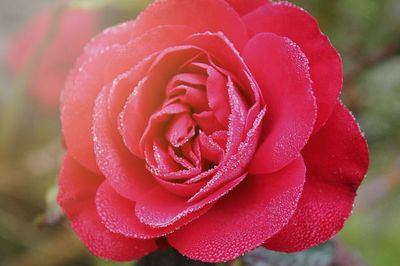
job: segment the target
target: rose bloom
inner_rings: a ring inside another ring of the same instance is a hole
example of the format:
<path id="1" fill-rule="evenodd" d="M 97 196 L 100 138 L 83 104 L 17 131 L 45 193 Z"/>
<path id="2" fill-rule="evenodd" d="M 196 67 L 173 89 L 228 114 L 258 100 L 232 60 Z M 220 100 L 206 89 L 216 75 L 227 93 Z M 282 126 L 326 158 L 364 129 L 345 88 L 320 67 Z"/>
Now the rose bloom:
<path id="1" fill-rule="evenodd" d="M 60 93 L 70 69 L 74 64 L 77 58 L 82 52 L 84 45 L 95 35 L 99 32 L 100 23 L 96 13 L 88 11 L 72 10 L 69 9 L 64 11 L 61 15 L 59 23 L 45 50 L 38 63 L 33 70 L 32 77 L 28 84 L 30 93 L 45 107 L 58 109 Z M 21 73 L 35 54 L 41 47 L 50 33 L 53 21 L 53 9 L 47 8 L 39 12 L 30 20 L 22 31 L 11 41 L 7 60 L 9 71 L 16 76 Z"/>
<path id="2" fill-rule="evenodd" d="M 88 44 L 70 75 L 62 95 L 62 127 L 67 149 L 60 174 L 58 201 L 78 236 L 94 254 L 102 258 L 123 261 L 139 258 L 168 244 L 189 258 L 209 262 L 229 261 L 259 246 L 276 251 L 293 252 L 306 249 L 327 240 L 340 230 L 351 211 L 356 191 L 366 172 L 369 160 L 367 145 L 353 117 L 338 99 L 342 84 L 342 66 L 340 57 L 327 38 L 321 32 L 315 19 L 305 11 L 287 2 L 270 2 L 263 0 L 163 0 L 150 5 L 136 20 L 106 30 Z"/>

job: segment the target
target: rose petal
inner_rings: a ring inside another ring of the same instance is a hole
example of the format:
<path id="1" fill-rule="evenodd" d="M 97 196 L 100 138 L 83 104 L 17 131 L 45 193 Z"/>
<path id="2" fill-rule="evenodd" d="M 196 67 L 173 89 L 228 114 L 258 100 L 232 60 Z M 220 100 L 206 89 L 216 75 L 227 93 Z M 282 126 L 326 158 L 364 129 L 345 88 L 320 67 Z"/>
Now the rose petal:
<path id="1" fill-rule="evenodd" d="M 207 32 L 194 34 L 188 37 L 185 42 L 190 45 L 194 45 L 204 50 L 208 57 L 211 66 L 215 68 L 225 76 L 230 76 L 240 89 L 241 93 L 247 98 L 248 102 L 254 102 L 256 103 L 261 102 L 260 95 L 260 90 L 255 80 L 244 61 L 239 52 L 223 32 L 214 33 L 209 31 Z"/>
<path id="2" fill-rule="evenodd" d="M 185 85 L 180 85 L 169 91 L 167 97 L 172 97 L 167 101 L 163 104 L 165 105 L 178 101 L 180 101 L 189 105 L 193 111 L 194 112 L 201 112 L 207 110 L 208 110 L 208 106 L 206 94 L 205 90 L 194 87 L 192 87 Z"/>
<path id="3" fill-rule="evenodd" d="M 204 86 L 206 82 L 206 78 L 204 75 L 193 73 L 179 73 L 173 77 L 169 83 L 167 90 L 168 93 L 169 91 L 168 87 L 169 88 L 173 88 L 181 84 L 186 84 L 194 86 Z"/>
<path id="4" fill-rule="evenodd" d="M 165 179 L 158 178 L 157 179 L 161 186 L 167 190 L 174 195 L 187 198 L 199 191 L 201 187 L 205 186 L 205 182 L 201 181 L 196 183 L 176 183 L 163 180 Z M 198 169 L 191 169 L 183 171 L 182 176 L 186 178 L 189 176 L 197 175 L 195 174 L 201 171 L 195 171 Z M 178 173 L 173 173 L 170 175 L 175 175 L 175 179 L 179 175 L 179 171 Z"/>
<path id="5" fill-rule="evenodd" d="M 157 138 L 152 141 L 153 143 L 152 148 L 152 157 L 153 161 L 157 164 L 151 166 L 155 166 L 155 170 L 157 170 L 153 172 L 153 175 L 157 176 L 160 174 L 168 174 L 175 171 L 179 171 L 181 169 L 177 163 L 171 157 L 168 152 L 167 144 L 165 140 L 160 138 Z M 148 159 L 149 155 L 150 154 L 146 154 L 146 160 Z M 174 177 L 178 179 L 180 178 Z"/>
<path id="6" fill-rule="evenodd" d="M 190 110 L 190 108 L 186 105 L 178 102 L 168 105 L 164 107 L 160 110 L 153 113 L 149 119 L 147 123 L 148 123 L 145 129 L 141 138 L 141 143 L 145 144 L 147 140 L 152 141 L 155 137 L 159 136 L 163 136 L 168 134 L 168 128 L 166 134 L 163 134 L 166 125 L 171 122 L 172 119 L 181 115 L 187 115 Z M 129 119 L 134 119 L 134 117 L 127 109 L 126 112 L 127 116 L 125 116 L 126 120 L 122 121 L 125 123 L 130 123 L 131 124 L 134 123 L 128 120 Z M 123 126 L 126 129 L 131 127 L 123 125 Z M 128 133 L 125 130 L 124 133 Z"/>
<path id="7" fill-rule="evenodd" d="M 134 211 L 135 207 L 135 202 L 127 200 L 128 199 L 122 197 L 111 187 L 107 181 L 104 181 L 100 186 L 97 192 L 96 203 L 97 210 L 103 224 L 112 232 L 121 234 L 128 237 L 143 239 L 154 238 L 160 237 L 170 233 L 176 230 L 180 227 L 201 215 L 206 209 L 188 216 L 181 220 L 173 226 L 161 228 L 152 228 L 140 222 L 135 215 Z"/>
<path id="8" fill-rule="evenodd" d="M 205 89 L 207 78 L 207 76 L 203 74 L 191 73 L 187 73 L 183 72 L 174 76 L 169 82 L 166 89 L 166 97 L 168 100 L 163 104 L 166 105 L 176 101 L 180 101 L 189 104 L 194 111 L 194 112 L 198 112 L 203 111 L 208 109 L 207 99 Z"/>
<path id="9" fill-rule="evenodd" d="M 342 104 L 338 104 L 324 127 L 314 135 L 303 151 L 303 155 L 307 166 L 307 175 L 305 187 L 296 212 L 286 227 L 275 236 L 266 242 L 265 246 L 269 249 L 287 252 L 293 252 L 305 249 L 326 241 L 341 229 L 351 212 L 356 191 L 368 168 L 368 150 L 366 142 L 359 129 L 354 119 L 348 111 Z"/>
<path id="10" fill-rule="evenodd" d="M 84 166 L 94 171 L 99 172 L 95 160 L 91 130 L 92 124 L 92 116 L 95 99 L 103 86 L 110 83 L 120 74 L 134 67 L 138 61 L 153 53 L 176 43 L 181 42 L 184 37 L 188 35 L 188 28 L 181 26 L 165 26 L 153 29 L 142 36 L 139 36 L 130 42 L 127 46 L 116 44 L 109 46 L 104 46 L 102 50 L 96 53 L 88 52 L 82 55 L 74 69 L 69 76 L 62 94 L 61 107 L 61 115 L 63 134 L 71 156 Z M 102 42 L 106 42 L 107 34 L 111 34 L 111 38 L 126 34 L 124 31 L 132 29 L 127 26 L 117 26 L 116 28 L 102 33 L 102 37 L 97 41 Z M 96 46 L 96 43 L 91 43 L 90 46 Z"/>
<path id="11" fill-rule="evenodd" d="M 189 202 L 194 202 L 207 196 L 211 195 L 217 191 L 221 191 L 217 188 L 219 188 L 230 182 L 242 174 L 246 169 L 257 147 L 258 140 L 260 135 L 262 122 L 265 114 L 265 109 L 262 109 L 258 115 L 256 120 L 255 120 L 252 128 L 246 134 L 246 138 L 242 141 L 239 140 L 237 147 L 233 153 L 230 153 L 228 146 L 227 151 L 224 157 L 224 161 L 219 165 L 220 169 L 218 171 L 209 181 L 202 189 L 189 199 Z M 232 141 L 229 137 L 229 132 L 228 135 L 228 143 Z"/>
<path id="12" fill-rule="evenodd" d="M 149 74 L 143 79 L 133 91 L 126 103 L 124 108 L 120 115 L 119 131 L 123 138 L 125 144 L 132 153 L 139 157 L 143 157 L 144 137 L 144 131 L 148 125 L 148 120 L 153 113 L 161 106 L 165 96 L 165 89 L 169 80 L 173 75 L 176 69 L 190 58 L 196 57 L 199 53 L 198 49 L 191 46 L 178 46 L 168 48 L 161 52 L 154 61 L 152 66 L 149 70 Z"/>
<path id="13" fill-rule="evenodd" d="M 186 169 L 190 169 L 195 167 L 189 160 L 188 158 L 183 158 L 185 157 L 180 154 L 180 149 L 177 149 L 170 145 L 168 145 L 168 152 L 171 157 L 176 162 L 181 166 Z M 192 143 L 188 143 L 189 146 Z M 178 154 L 177 152 L 178 150 Z"/>
<path id="14" fill-rule="evenodd" d="M 308 13 L 302 9 L 288 2 L 279 2 L 269 5 L 265 5 L 255 10 L 251 13 L 244 17 L 245 24 L 253 35 L 262 32 L 272 32 L 281 36 L 288 37 L 299 46 L 309 60 L 311 78 L 313 82 L 313 89 L 316 99 L 318 113 L 315 125 L 314 132 L 318 131 L 328 119 L 333 110 L 342 87 L 342 64 L 340 56 L 328 39 L 320 30 L 317 21 Z"/>
<path id="15" fill-rule="evenodd" d="M 247 175 L 246 173 L 221 188 L 211 195 L 195 203 L 190 203 L 184 198 L 174 195 L 168 191 L 159 187 L 150 192 L 136 204 L 135 212 L 140 221 L 152 227 L 166 227 L 171 225 L 191 214 L 205 208 L 211 208 L 214 202 L 228 193 L 232 189 L 238 185 Z"/>
<path id="16" fill-rule="evenodd" d="M 131 33 L 135 25 L 135 21 L 127 21 L 129 22 L 122 23 L 108 28 L 96 36 L 85 46 L 83 54 L 78 58 L 78 64 L 80 65 L 84 61 L 91 57 L 96 55 L 100 52 L 106 47 L 110 47 L 114 45 L 122 45 L 128 43 L 132 38 Z"/>
<path id="17" fill-rule="evenodd" d="M 242 16 L 248 13 L 261 6 L 262 6 L 271 2 L 270 0 L 245 0 L 247 1 L 239 0 L 224 0 L 227 1 L 238 13 L 238 14 Z"/>
<path id="18" fill-rule="evenodd" d="M 179 114 L 174 117 L 170 122 L 166 130 L 165 135 L 166 139 L 175 147 L 179 147 L 183 145 L 184 144 L 195 135 L 195 124 L 189 113 L 182 113 L 184 114 Z"/>
<path id="19" fill-rule="evenodd" d="M 130 261 L 142 257 L 158 248 L 154 240 L 142 240 L 131 238 L 127 238 L 121 235 L 113 233 L 107 230 L 101 222 L 95 207 L 95 194 L 98 187 L 102 183 L 102 178 L 87 170 L 74 161 L 67 153 L 64 158 L 63 164 L 59 178 L 59 187 L 58 202 L 69 220 L 73 229 L 91 252 L 97 256 L 106 259 L 110 259 L 118 261 Z"/>
<path id="20" fill-rule="evenodd" d="M 213 32 L 223 31 L 239 50 L 243 48 L 247 40 L 247 31 L 239 15 L 223 0 L 200 0 L 196 1 L 176 0 L 168 1 L 157 1 L 142 12 L 136 21 L 136 26 L 132 33 L 136 35 L 141 34 L 158 25 L 183 25 L 194 28 L 194 32 L 214 31 Z"/>
<path id="21" fill-rule="evenodd" d="M 108 118 L 107 103 L 108 92 L 106 86 L 100 93 L 96 100 L 96 104 L 94 109 L 93 128 L 93 134 L 95 149 L 96 159 L 100 169 L 115 190 L 123 196 L 129 199 L 134 200 L 146 193 L 150 189 L 157 185 L 150 172 L 146 170 L 144 161 L 133 156 L 129 152 L 124 146 L 116 128 L 113 127 Z"/>
<path id="22" fill-rule="evenodd" d="M 215 69 L 210 66 L 207 71 L 208 72 L 207 87 L 207 97 L 209 106 L 215 116 L 220 124 L 227 128 L 229 119 L 230 110 L 229 105 L 229 101 L 227 89 L 227 81 L 225 77 Z"/>
<path id="23" fill-rule="evenodd" d="M 211 210 L 196 220 L 167 237 L 169 243 L 181 253 L 192 259 L 208 262 L 221 262 L 231 260 L 258 246 L 281 229 L 289 220 L 295 210 L 300 197 L 305 177 L 305 166 L 303 160 L 299 158 L 283 169 L 273 174 L 267 174 L 259 176 L 248 176 L 236 189 L 216 203 Z"/>
<path id="24" fill-rule="evenodd" d="M 244 58 L 257 81 L 263 94 L 268 112 L 264 122 L 264 128 L 260 140 L 260 145 L 254 156 L 253 160 L 250 166 L 250 173 L 269 173 L 280 169 L 296 158 L 300 156 L 300 152 L 305 145 L 312 131 L 316 116 L 315 101 L 312 92 L 309 74 L 308 62 L 298 46 L 286 38 L 270 33 L 260 33 L 251 39 L 244 50 Z"/>
<path id="25" fill-rule="evenodd" d="M 215 117 L 214 112 L 210 111 L 204 111 L 206 112 L 196 113 L 192 115 L 192 116 L 195 121 L 197 126 L 203 131 L 207 134 L 211 134 L 216 131 L 224 130 L 228 129 L 222 126 Z"/>
<path id="26" fill-rule="evenodd" d="M 203 131 L 199 131 L 199 140 L 202 157 L 212 162 L 216 165 L 218 165 L 221 161 L 223 159 L 224 151 L 217 143 L 215 143 L 211 136 L 207 136 Z"/>
<path id="27" fill-rule="evenodd" d="M 126 102 L 129 96 L 135 88 L 135 85 L 138 86 L 145 75 L 151 63 L 154 58 L 154 54 L 151 56 L 147 57 L 141 61 L 131 69 L 125 72 L 114 78 L 112 82 L 105 86 L 109 86 L 108 109 L 110 121 L 116 127 L 118 127 L 119 115 L 123 109 Z"/>
<path id="28" fill-rule="evenodd" d="M 355 191 L 358 187 L 363 179 L 368 167 L 369 161 L 369 154 L 366 140 L 361 132 L 355 119 L 346 107 L 340 101 L 336 106 L 326 125 L 321 129 L 321 133 L 316 134 L 312 136 L 302 153 L 305 159 L 307 167 L 307 171 L 323 180 L 346 184 Z"/>

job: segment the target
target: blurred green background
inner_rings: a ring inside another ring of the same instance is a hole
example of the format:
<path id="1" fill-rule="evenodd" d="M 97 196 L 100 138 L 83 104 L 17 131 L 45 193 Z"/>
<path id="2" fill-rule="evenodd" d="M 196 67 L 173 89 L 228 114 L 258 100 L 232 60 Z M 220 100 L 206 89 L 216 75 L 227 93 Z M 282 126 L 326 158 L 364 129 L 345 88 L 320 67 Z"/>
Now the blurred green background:
<path id="1" fill-rule="evenodd" d="M 298 0 L 293 2 L 303 7 L 316 17 L 321 27 L 341 54 L 344 61 L 345 83 L 342 95 L 343 100 L 356 116 L 368 140 L 371 156 L 371 164 L 369 172 L 359 191 L 353 214 L 338 237 L 365 263 L 372 266 L 399 266 L 400 236 L 400 75 L 400 0 Z M 0 265 L 114 265 L 113 263 L 101 261 L 91 256 L 71 231 L 65 221 L 57 222 L 59 212 L 54 204 L 54 196 L 56 192 L 52 187 L 55 183 L 62 152 L 59 118 L 57 112 L 51 112 L 37 105 L 27 93 L 18 99 L 18 111 L 13 122 L 13 134 L 0 153 Z M 6 55 L 8 42 L 15 32 L 40 8 L 55 2 L 48 0 L 0 0 L 0 108 L 14 97 L 13 89 L 16 83 L 7 71 L 3 59 Z M 109 6 L 102 9 L 104 27 L 134 17 L 148 1 L 134 0 L 122 0 L 128 8 L 118 9 Z M 106 1 L 97 1 L 97 6 L 101 3 Z M 56 223 L 51 226 L 46 224 Z"/>

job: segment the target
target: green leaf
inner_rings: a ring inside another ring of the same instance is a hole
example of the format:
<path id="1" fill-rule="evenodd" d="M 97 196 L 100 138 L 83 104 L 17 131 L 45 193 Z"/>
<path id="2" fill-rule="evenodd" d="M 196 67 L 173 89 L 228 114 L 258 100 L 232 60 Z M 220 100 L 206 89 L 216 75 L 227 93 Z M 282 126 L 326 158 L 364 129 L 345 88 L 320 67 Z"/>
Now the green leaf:
<path id="1" fill-rule="evenodd" d="M 243 259 L 246 265 L 257 266 L 329 266 L 332 262 L 334 254 L 334 250 L 333 245 L 329 240 L 328 242 L 313 248 L 306 250 L 302 252 L 292 253 L 286 253 L 276 252 L 270 251 L 264 248 L 259 248 L 245 255 Z"/>

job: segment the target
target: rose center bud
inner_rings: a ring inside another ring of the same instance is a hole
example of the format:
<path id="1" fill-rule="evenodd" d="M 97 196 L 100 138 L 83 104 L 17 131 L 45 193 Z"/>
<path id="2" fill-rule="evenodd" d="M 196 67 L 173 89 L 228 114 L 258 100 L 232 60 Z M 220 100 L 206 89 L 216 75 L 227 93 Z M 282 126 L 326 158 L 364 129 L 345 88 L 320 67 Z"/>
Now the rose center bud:
<path id="1" fill-rule="evenodd" d="M 147 80 L 155 79 L 159 90 L 153 99 L 145 99 L 156 105 L 153 111 L 149 114 L 147 123 L 140 140 L 147 168 L 163 187 L 177 195 L 187 197 L 192 201 L 200 200 L 221 188 L 229 185 L 247 174 L 245 170 L 251 159 L 256 147 L 261 128 L 260 124 L 265 112 L 260 106 L 257 96 L 247 94 L 258 90 L 244 89 L 239 83 L 246 84 L 221 65 L 216 63 L 214 58 L 205 52 L 191 48 L 191 52 L 175 50 L 170 52 L 160 53 L 151 66 L 147 76 Z M 176 68 L 172 70 L 169 65 L 173 60 Z M 248 87 L 252 83 L 247 81 Z"/>

